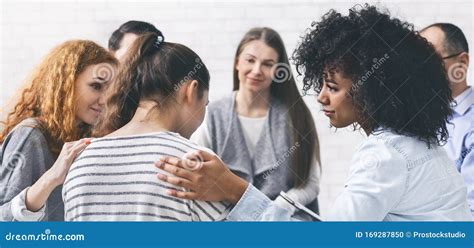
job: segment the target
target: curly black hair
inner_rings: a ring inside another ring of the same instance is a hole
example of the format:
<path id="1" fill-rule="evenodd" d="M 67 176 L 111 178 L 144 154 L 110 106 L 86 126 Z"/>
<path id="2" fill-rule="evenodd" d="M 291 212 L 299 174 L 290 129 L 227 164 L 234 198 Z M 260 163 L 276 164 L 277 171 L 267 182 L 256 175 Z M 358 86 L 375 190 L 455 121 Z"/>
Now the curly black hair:
<path id="1" fill-rule="evenodd" d="M 382 11 L 373 6 L 366 4 L 364 6 L 358 5 L 350 9 L 348 15 L 344 16 L 332 9 L 325 14 L 320 22 L 314 22 L 293 54 L 293 59 L 299 74 L 303 76 L 304 93 L 311 89 L 319 94 L 322 88 L 324 76 L 337 70 L 354 82 L 349 93 L 363 122 L 358 124 L 371 130 L 381 127 L 387 128 L 399 134 L 415 137 L 427 143 L 428 147 L 433 144 L 444 145 L 448 136 L 446 123 L 451 112 L 450 102 L 452 101 L 451 92 L 442 59 L 437 55 L 432 45 L 415 31 L 412 24 L 391 17 L 387 10 Z"/>

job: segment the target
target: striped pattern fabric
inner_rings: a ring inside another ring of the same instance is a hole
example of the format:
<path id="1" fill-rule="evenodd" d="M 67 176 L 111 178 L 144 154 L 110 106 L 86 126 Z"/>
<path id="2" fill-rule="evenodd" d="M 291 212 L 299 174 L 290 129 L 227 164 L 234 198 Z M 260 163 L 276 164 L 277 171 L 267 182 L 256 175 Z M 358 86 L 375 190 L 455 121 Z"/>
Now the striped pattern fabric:
<path id="1" fill-rule="evenodd" d="M 206 149 L 197 146 L 176 133 L 169 132 L 149 133 L 151 134 L 99 138 L 94 140 L 76 159 L 72 165 L 63 186 L 63 198 L 65 205 L 65 221 L 219 221 L 225 219 L 229 211 L 230 204 L 223 202 L 212 202 L 184 200 L 166 195 L 166 190 L 176 187 L 156 179 L 157 172 L 169 175 L 169 174 L 155 167 L 154 162 L 164 155 L 182 158 L 185 153 L 200 149 Z"/>

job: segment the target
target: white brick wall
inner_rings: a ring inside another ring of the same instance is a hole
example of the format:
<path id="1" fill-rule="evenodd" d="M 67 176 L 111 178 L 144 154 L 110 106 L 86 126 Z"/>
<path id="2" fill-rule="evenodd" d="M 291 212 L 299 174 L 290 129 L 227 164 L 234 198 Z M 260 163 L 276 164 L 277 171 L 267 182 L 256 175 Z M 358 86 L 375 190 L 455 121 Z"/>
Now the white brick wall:
<path id="1" fill-rule="evenodd" d="M 146 1 L 140 2 L 107 0 L 101 1 L 19 1 L 7 0 L 1 2 L 0 47 L 1 56 L 0 79 L 0 106 L 4 106 L 31 70 L 52 47 L 68 39 L 91 39 L 106 47 L 110 33 L 126 20 L 135 19 L 151 22 L 164 32 L 167 40 L 182 43 L 189 46 L 199 54 L 210 69 L 212 78 L 210 95 L 211 101 L 232 89 L 232 62 L 236 47 L 243 34 L 250 28 L 256 26 L 269 26 L 280 32 L 290 53 L 295 48 L 300 36 L 310 24 L 331 8 L 346 12 L 348 8 L 359 2 L 347 1 L 311 1 L 307 0 L 277 1 L 171 1 Z M 320 198 L 322 215 L 326 214 L 335 198 L 342 188 L 347 175 L 350 159 L 354 150 L 365 136 L 360 132 L 353 132 L 349 129 L 334 131 L 329 128 L 328 120 L 318 111 L 319 107 L 311 96 L 306 98 L 307 102 L 313 112 L 316 121 L 321 145 L 323 168 L 323 177 Z M 383 6 L 387 7 L 393 14 L 408 20 L 420 28 L 434 22 L 452 22 L 461 27 L 470 41 L 470 46 L 474 49 L 473 30 L 473 19 L 474 7 L 472 1 L 415 1 L 384 1 Z"/>

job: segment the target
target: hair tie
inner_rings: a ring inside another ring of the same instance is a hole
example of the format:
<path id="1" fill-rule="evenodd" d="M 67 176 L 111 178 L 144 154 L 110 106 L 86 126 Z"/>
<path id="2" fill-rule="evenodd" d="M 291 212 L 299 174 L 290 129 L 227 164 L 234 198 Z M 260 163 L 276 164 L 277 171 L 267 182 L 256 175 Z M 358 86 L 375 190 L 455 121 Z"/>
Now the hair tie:
<path id="1" fill-rule="evenodd" d="M 157 35 L 156 42 L 155 40 L 155 45 L 158 49 L 161 43 L 162 44 L 164 41 L 164 37 L 161 35 Z"/>

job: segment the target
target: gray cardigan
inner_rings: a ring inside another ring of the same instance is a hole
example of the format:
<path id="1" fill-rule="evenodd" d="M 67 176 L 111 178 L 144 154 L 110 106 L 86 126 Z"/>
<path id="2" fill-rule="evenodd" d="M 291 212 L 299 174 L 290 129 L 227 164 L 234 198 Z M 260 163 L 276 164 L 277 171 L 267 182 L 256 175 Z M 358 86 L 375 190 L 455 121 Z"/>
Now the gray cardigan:
<path id="1" fill-rule="evenodd" d="M 55 157 L 50 150 L 46 138 L 38 126 L 38 122 L 34 119 L 30 118 L 23 121 L 14 128 L 7 136 L 1 147 L 0 154 L 0 189 L 0 221 L 17 221 L 19 215 L 28 215 L 29 211 L 25 210 L 24 201 L 24 197 L 25 189 L 35 183 L 55 162 Z M 52 193 L 48 199 L 44 210 L 45 214 L 43 220 L 48 221 L 60 221 L 64 220 L 64 206 L 62 201 L 61 192 L 62 187 L 58 187 Z"/>
<path id="2" fill-rule="evenodd" d="M 233 94 L 211 103 L 208 107 L 206 118 L 206 124 L 209 131 L 211 149 L 216 152 L 235 174 L 252 184 L 271 199 L 276 199 L 281 191 L 285 192 L 294 187 L 294 178 L 295 172 L 292 166 L 291 155 L 299 146 L 290 137 L 291 125 L 287 107 L 282 104 L 279 100 L 273 97 L 271 99 L 268 117 L 264 125 L 261 136 L 257 142 L 253 159 L 251 157 L 246 144 L 242 128 L 235 109 L 235 91 Z M 306 206 L 315 212 L 319 212 L 318 202 L 316 198 L 315 200 Z M 299 218 L 305 219 L 304 215 Z"/>
<path id="3" fill-rule="evenodd" d="M 251 158 L 245 140 L 241 125 L 235 110 L 235 94 L 212 103 L 209 105 L 206 123 L 211 137 L 211 149 L 218 154 L 234 173 L 256 186 L 260 190 L 272 199 L 274 199 L 279 195 L 280 191 L 286 191 L 292 188 L 294 184 L 292 168 L 291 167 L 291 159 L 289 155 L 291 141 L 289 134 L 289 125 L 286 121 L 289 119 L 285 113 L 287 108 L 276 99 L 271 100 L 268 117 L 256 146 L 257 151 L 253 152 L 255 157 Z"/>

